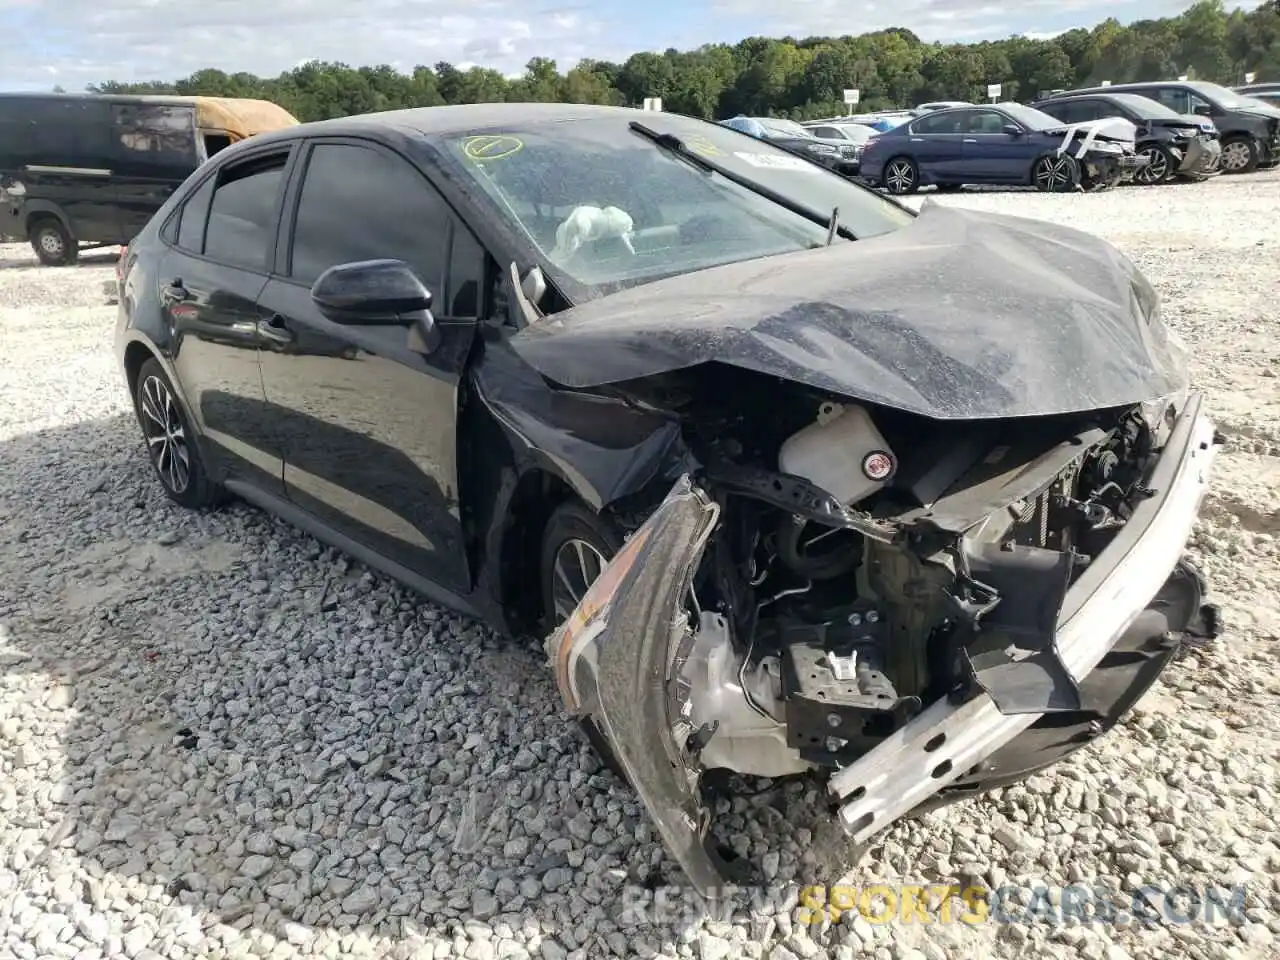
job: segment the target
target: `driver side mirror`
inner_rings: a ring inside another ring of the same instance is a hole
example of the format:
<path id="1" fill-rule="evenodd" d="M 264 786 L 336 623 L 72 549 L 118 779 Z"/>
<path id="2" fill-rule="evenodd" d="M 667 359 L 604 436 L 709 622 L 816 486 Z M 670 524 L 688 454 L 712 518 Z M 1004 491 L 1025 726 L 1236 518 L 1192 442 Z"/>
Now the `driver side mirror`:
<path id="1" fill-rule="evenodd" d="M 392 258 L 339 264 L 329 268 L 317 278 L 311 289 L 312 300 L 323 315 L 335 324 L 354 326 L 397 325 L 410 328 L 410 348 L 428 354 L 440 344 L 440 334 L 430 309 L 433 299 L 431 293 L 407 263 Z"/>
<path id="2" fill-rule="evenodd" d="M 1017 137 L 1022 136 L 1022 128 L 1016 124 L 1011 123 L 1003 125 L 1003 131 L 1010 136 Z"/>
<path id="3" fill-rule="evenodd" d="M 1201 104 L 1193 106 L 1193 112 L 1195 115 L 1208 117 L 1212 115 L 1212 109 L 1209 105 Z"/>

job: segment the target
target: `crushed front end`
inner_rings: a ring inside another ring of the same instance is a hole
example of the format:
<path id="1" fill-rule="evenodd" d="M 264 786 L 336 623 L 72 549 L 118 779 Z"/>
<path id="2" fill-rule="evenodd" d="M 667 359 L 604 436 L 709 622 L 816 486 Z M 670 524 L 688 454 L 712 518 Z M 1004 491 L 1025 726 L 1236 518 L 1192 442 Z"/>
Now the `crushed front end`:
<path id="1" fill-rule="evenodd" d="M 641 523 L 572 616 L 547 642 L 567 706 L 598 730 L 694 886 L 706 896 L 743 875 L 714 852 L 703 774 L 716 768 L 767 778 L 807 775 L 824 778 L 846 833 L 860 843 L 901 817 L 962 792 L 1008 782 L 1060 758 L 1104 732 L 1139 698 L 1188 636 L 1216 636 L 1216 609 L 1206 603 L 1204 581 L 1182 557 L 1207 484 L 1218 440 L 1198 394 L 1184 392 L 1156 401 L 1068 416 L 947 424 L 826 400 L 771 440 L 750 412 L 736 422 L 756 427 L 742 431 L 700 413 L 702 437 L 690 431 L 703 468 L 678 483 Z"/>

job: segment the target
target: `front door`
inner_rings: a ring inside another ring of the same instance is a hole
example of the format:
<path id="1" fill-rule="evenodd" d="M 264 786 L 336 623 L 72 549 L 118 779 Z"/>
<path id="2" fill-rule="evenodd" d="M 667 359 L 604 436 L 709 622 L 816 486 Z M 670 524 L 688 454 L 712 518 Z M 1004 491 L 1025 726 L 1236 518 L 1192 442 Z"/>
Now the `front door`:
<path id="1" fill-rule="evenodd" d="M 258 303 L 274 327 L 263 342 L 263 373 L 267 400 L 285 439 L 286 495 L 331 527 L 413 572 L 455 592 L 465 593 L 471 584 L 459 507 L 456 433 L 459 383 L 476 327 L 485 255 L 422 173 L 406 159 L 376 143 L 354 140 L 313 141 L 300 184 L 285 262 L 263 291 Z M 385 258 L 407 261 L 434 296 L 433 311 L 443 338 L 429 354 L 420 352 L 402 324 L 343 326 L 326 319 L 311 300 L 310 287 L 323 271 L 337 264 Z"/>
<path id="2" fill-rule="evenodd" d="M 280 438 L 265 406 L 258 347 L 260 343 L 258 297 L 267 281 L 268 266 L 275 247 L 280 208 L 290 150 L 286 148 L 256 155 L 220 168 L 191 193 L 181 208 L 172 247 L 163 257 L 157 281 L 172 335 L 172 359 L 188 406 L 208 443 L 212 471 L 220 479 L 241 479 L 277 495 L 283 494 Z"/>
<path id="3" fill-rule="evenodd" d="M 994 110 L 974 110 L 968 112 L 963 140 L 965 174 L 975 182 L 996 183 L 1020 183 L 1026 180 L 1033 158 L 1028 132 L 1003 114 Z M 1009 125 L 1020 127 L 1018 135 L 1004 129 Z"/>

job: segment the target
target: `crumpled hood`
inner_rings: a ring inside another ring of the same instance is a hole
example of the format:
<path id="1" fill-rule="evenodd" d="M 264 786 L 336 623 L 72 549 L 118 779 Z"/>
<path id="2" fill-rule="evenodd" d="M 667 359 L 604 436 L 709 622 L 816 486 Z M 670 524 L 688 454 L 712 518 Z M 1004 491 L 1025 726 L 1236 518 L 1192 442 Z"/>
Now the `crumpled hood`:
<path id="1" fill-rule="evenodd" d="M 1188 383 L 1182 347 L 1158 319 L 1157 294 L 1126 258 L 1099 237 L 1034 220 L 962 210 L 926 202 L 919 216 L 899 231 L 865 240 L 718 267 L 646 284 L 588 302 L 523 329 L 511 345 L 528 364 L 553 381 L 577 389 L 598 386 L 718 361 L 856 399 L 940 419 L 976 419 L 1053 415 L 1129 404 L 1174 393 Z"/>

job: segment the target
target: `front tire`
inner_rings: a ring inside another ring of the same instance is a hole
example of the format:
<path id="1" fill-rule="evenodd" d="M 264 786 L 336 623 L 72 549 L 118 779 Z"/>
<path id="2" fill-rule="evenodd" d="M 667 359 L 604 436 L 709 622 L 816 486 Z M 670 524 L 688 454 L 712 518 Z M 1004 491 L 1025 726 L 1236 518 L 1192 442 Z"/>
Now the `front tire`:
<path id="1" fill-rule="evenodd" d="M 558 628 L 577 606 L 586 591 L 621 547 L 624 537 L 618 527 L 577 500 L 569 500 L 555 509 L 545 525 L 541 548 L 540 573 L 544 616 L 549 632 Z M 590 717 L 583 717 L 580 722 L 584 734 L 603 762 L 622 780 L 628 780 L 606 737 Z"/>
<path id="2" fill-rule="evenodd" d="M 889 193 L 896 195 L 914 194 L 919 189 L 919 171 L 915 162 L 910 157 L 900 156 L 891 159 L 886 164 L 882 178 L 882 182 Z"/>
<path id="3" fill-rule="evenodd" d="M 1257 169 L 1260 158 L 1260 154 L 1257 142 L 1250 136 L 1235 136 L 1222 143 L 1221 168 L 1224 173 L 1232 174 L 1252 172 Z"/>
<path id="4" fill-rule="evenodd" d="M 166 495 L 180 506 L 193 509 L 215 504 L 225 497 L 223 489 L 210 478 L 203 463 L 194 433 L 169 379 L 158 361 L 153 358 L 142 363 L 137 376 L 134 395 L 135 409 L 153 469 Z"/>
<path id="5" fill-rule="evenodd" d="M 1142 147 L 1138 155 L 1148 157 L 1148 164 L 1139 168 L 1134 175 L 1134 181 L 1141 185 L 1157 185 L 1169 182 L 1176 174 L 1178 164 L 1172 153 L 1162 145 L 1153 143 Z"/>
<path id="6" fill-rule="evenodd" d="M 65 266 L 75 263 L 78 258 L 78 246 L 67 228 L 57 218 L 46 215 L 35 221 L 29 229 L 29 237 L 31 245 L 39 261 L 46 266 Z"/>
<path id="7" fill-rule="evenodd" d="M 1032 184 L 1039 192 L 1070 192 L 1076 190 L 1080 182 L 1080 169 L 1076 159 L 1066 154 L 1048 154 L 1038 159 L 1032 167 Z"/>

